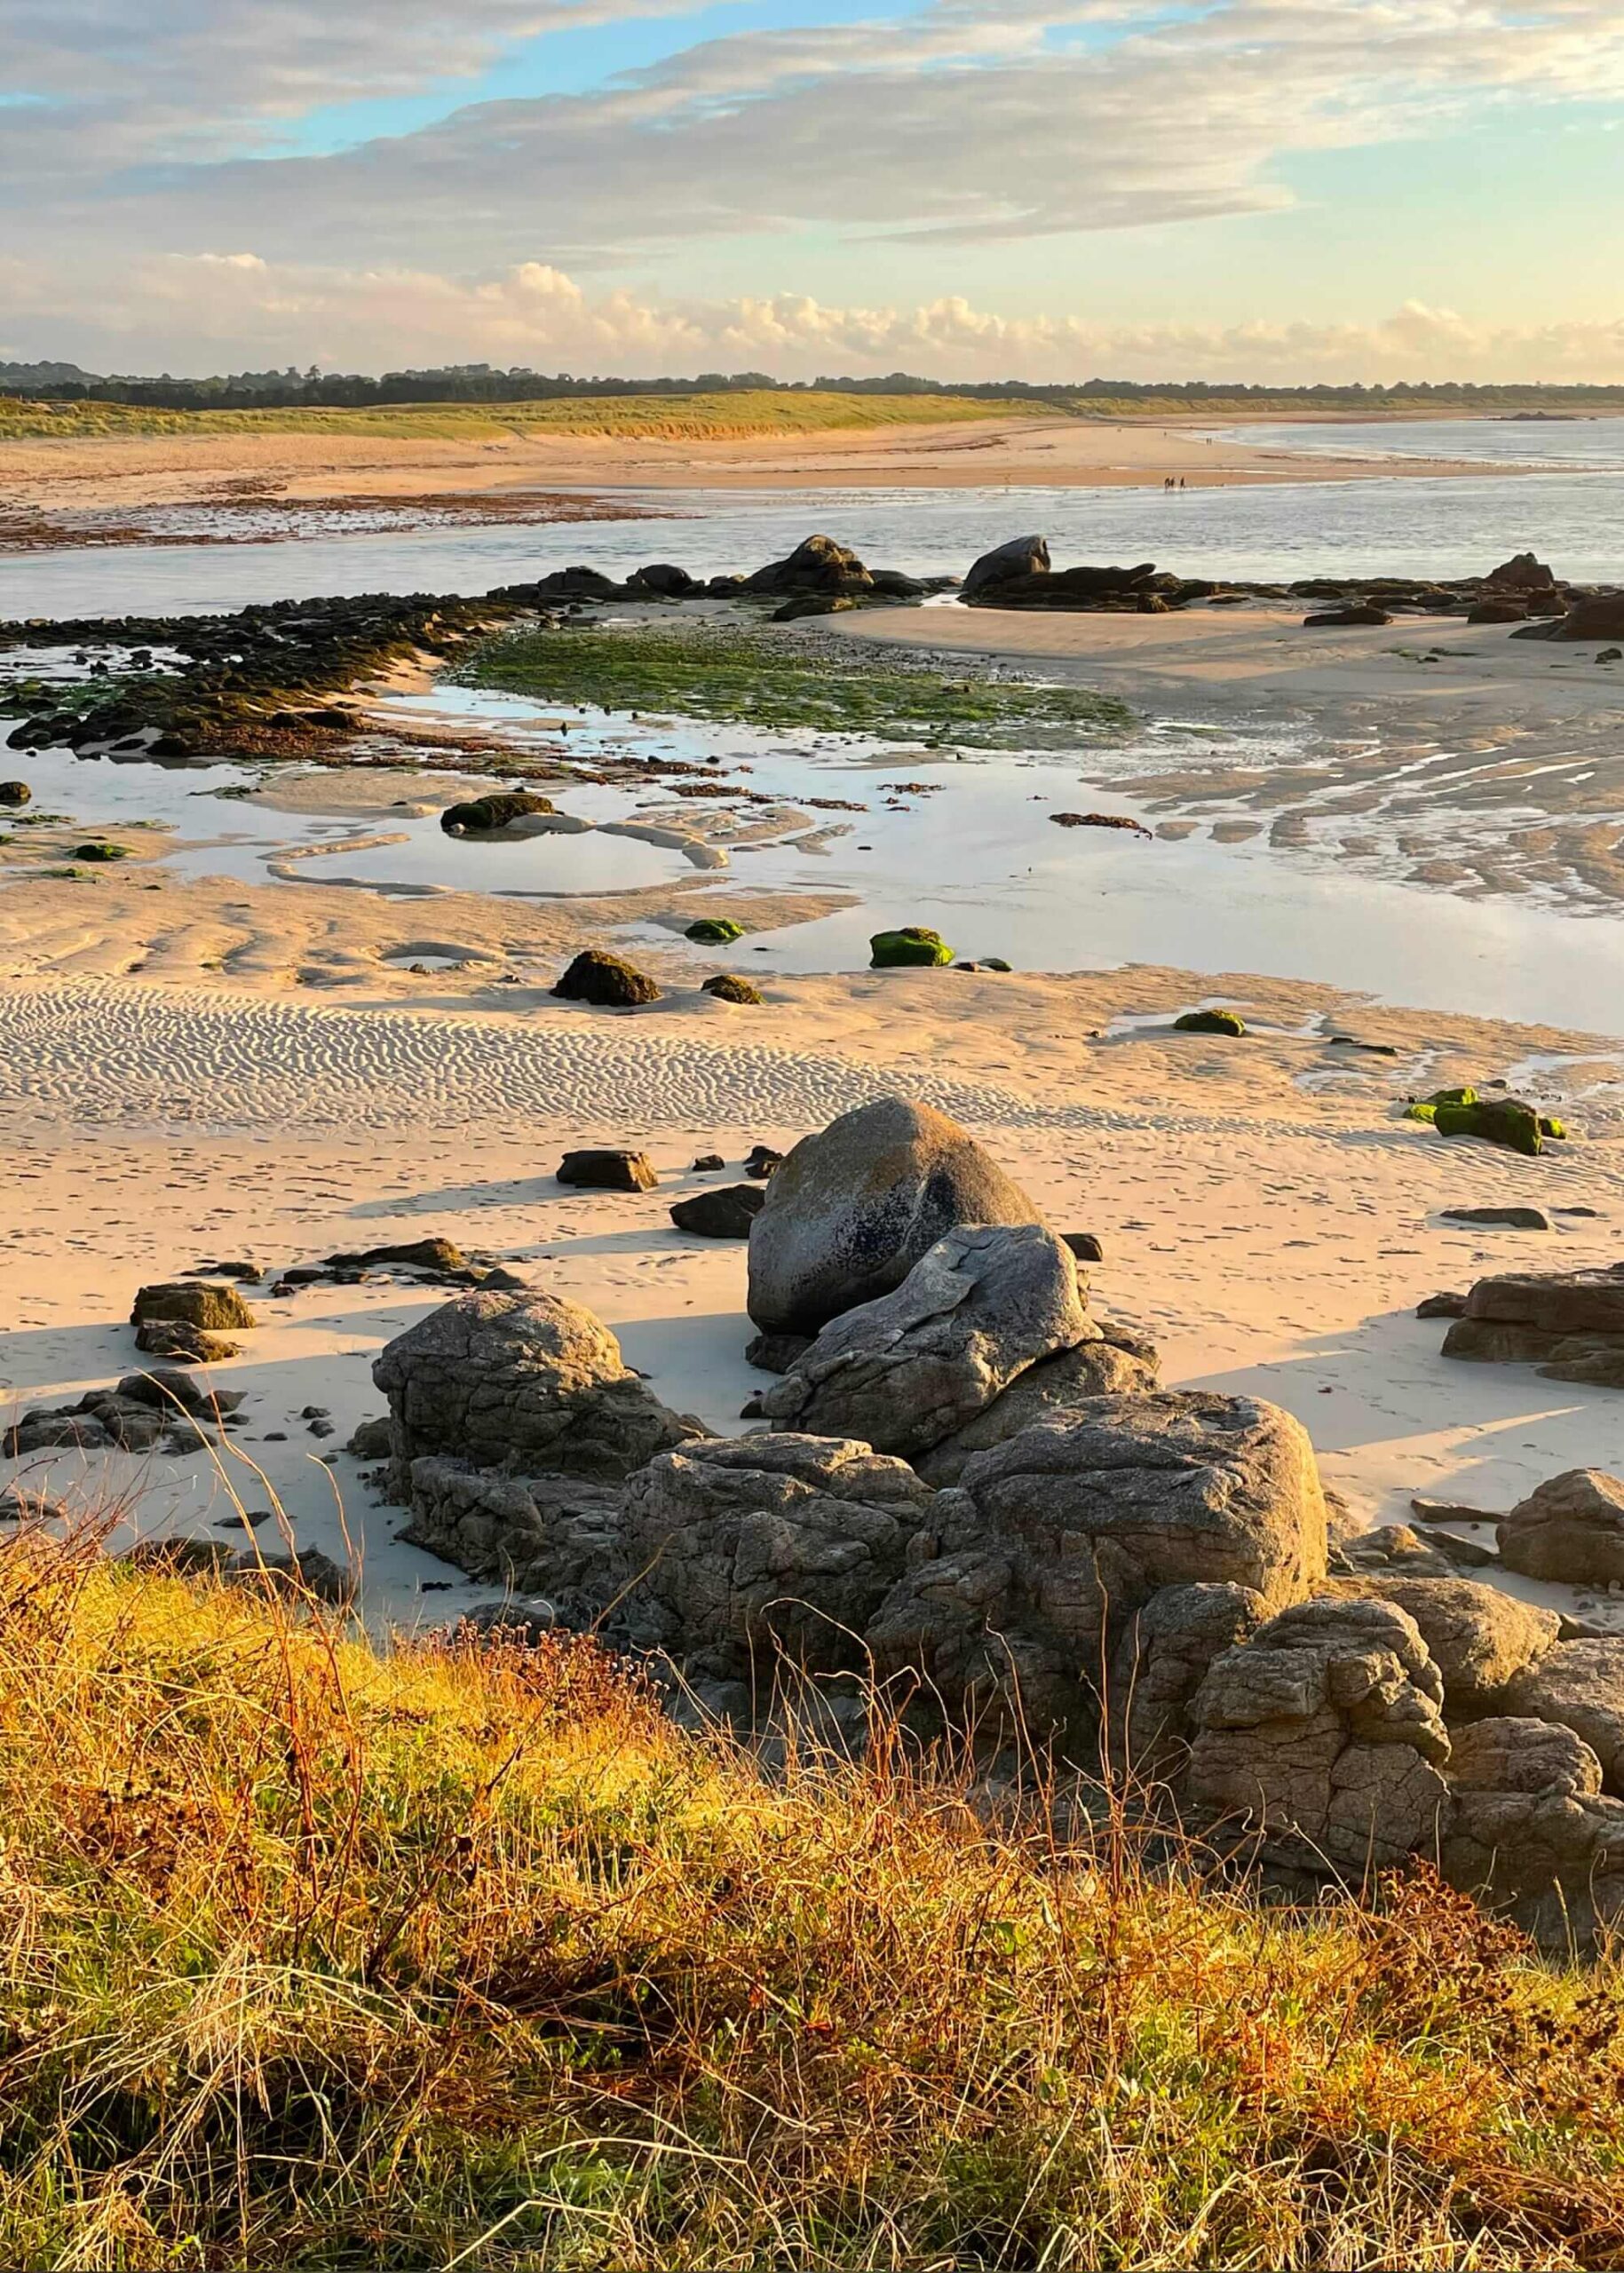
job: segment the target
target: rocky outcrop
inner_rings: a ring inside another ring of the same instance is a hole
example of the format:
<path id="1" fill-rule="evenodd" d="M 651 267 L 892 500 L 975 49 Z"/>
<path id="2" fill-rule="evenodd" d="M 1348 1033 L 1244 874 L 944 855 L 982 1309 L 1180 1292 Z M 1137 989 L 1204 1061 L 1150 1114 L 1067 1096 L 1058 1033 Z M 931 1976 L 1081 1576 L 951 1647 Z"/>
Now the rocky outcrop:
<path id="1" fill-rule="evenodd" d="M 1570 1470 L 1541 1484 L 1498 1523 L 1497 1538 L 1501 1558 L 1509 1569 L 1535 1578 L 1605 1587 L 1624 1579 L 1624 1481 L 1595 1468 Z"/>
<path id="2" fill-rule="evenodd" d="M 1452 1714 L 1493 1711 L 1512 1680 L 1557 1643 L 1562 1622 L 1555 1612 L 1521 1602 L 1501 1588 L 1458 1577 L 1384 1576 L 1341 1580 L 1335 1588 L 1339 1596 L 1384 1600 L 1395 1604 L 1414 1620 L 1443 1680 L 1446 1703 Z"/>
<path id="3" fill-rule="evenodd" d="M 521 1592 L 542 1592 L 573 1622 L 588 1623 L 606 1611 L 632 1573 L 622 1549 L 620 1486 L 557 1474 L 522 1477 L 471 1468 L 465 1461 L 423 1456 L 412 1461 L 409 1480 L 410 1522 L 401 1537 L 473 1574 Z"/>
<path id="4" fill-rule="evenodd" d="M 409 1497 L 413 1461 L 427 1454 L 466 1460 L 472 1465 L 533 1475 L 551 1471 L 606 1481 L 625 1477 L 661 1450 L 706 1433 L 701 1422 L 670 1412 L 623 1363 L 616 1338 L 592 1313 L 550 1295 L 474 1293 L 448 1303 L 386 1346 L 373 1365 L 373 1380 L 389 1399 L 392 1445 L 388 1485 L 393 1498 Z"/>
<path id="5" fill-rule="evenodd" d="M 789 598 L 806 596 L 854 596 L 870 593 L 875 580 L 856 553 L 825 535 L 815 535 L 802 542 L 788 558 L 766 566 L 746 577 L 741 589 L 748 594 Z"/>
<path id="6" fill-rule="evenodd" d="M 709 1441 L 662 1455 L 630 1480 L 625 1493 L 625 1540 L 640 1580 L 628 1607 L 634 1620 L 652 1614 L 654 1634 L 709 1675 L 736 1679 L 781 1653 L 808 1669 L 830 1670 L 864 1664 L 861 1634 L 901 1570 L 910 1540 L 926 1522 L 934 1496 L 907 1465 L 853 1441 L 787 1434 Z"/>
<path id="7" fill-rule="evenodd" d="M 640 1192 L 656 1188 L 660 1178 L 646 1153 L 630 1148 L 583 1148 L 565 1153 L 556 1172 L 558 1182 L 573 1187 L 625 1192 Z"/>
<path id="8" fill-rule="evenodd" d="M 515 825 L 532 816 L 554 817 L 557 810 L 551 799 L 532 792 L 505 792 L 493 794 L 448 806 L 440 816 L 440 827 L 447 834 L 482 836 L 498 836 L 515 829 Z"/>
<path id="9" fill-rule="evenodd" d="M 1553 571 L 1530 550 L 1513 556 L 1488 573 L 1483 582 L 1494 590 L 1525 593 L 1554 590 L 1557 582 Z"/>
<path id="10" fill-rule="evenodd" d="M 1035 1736 L 1092 1722 L 1100 1681 L 1126 1622 L 1163 1588 L 1219 1582 L 1252 1589 L 1271 1611 L 1301 1597 L 1325 1572 L 1325 1508 L 1311 1445 L 1298 1422 L 1278 1408 L 1248 1398 L 1163 1393 L 1102 1398 L 1074 1414 L 1045 1422 L 968 1461 L 958 1486 L 938 1495 L 930 1536 L 915 1542 L 908 1569 L 878 1613 L 868 1636 L 882 1671 L 921 1673 L 948 1715 L 1015 1716 Z"/>
<path id="11" fill-rule="evenodd" d="M 1450 1797 L 1442 1771 L 1451 1744 L 1442 1719 L 1443 1681 L 1413 1620 L 1394 1604 L 1318 1599 L 1288 1609 L 1216 1659 L 1188 1708 L 1195 1729 L 1187 1781 L 1189 1802 L 1210 1819 L 1260 1839 L 1273 1859 L 1311 1870 L 1329 1868 L 1355 1878 L 1433 1848 L 1450 1826 Z"/>
<path id="12" fill-rule="evenodd" d="M 1448 1772 L 1453 1822 L 1439 1848 L 1439 1867 L 1449 1882 L 1491 1905 L 1509 1907 L 1528 1931 L 1562 1942 L 1616 1917 L 1624 1906 L 1624 1802 L 1601 1795 L 1602 1766 L 1592 1748 L 1571 1730 L 1523 1718 L 1491 1717 L 1454 1731 Z"/>
<path id="13" fill-rule="evenodd" d="M 1005 1442 L 1040 1422 L 1061 1416 L 1097 1398 L 1147 1394 L 1158 1387 L 1158 1359 L 1136 1338 L 1129 1346 L 1111 1338 L 1109 1332 L 1089 1319 L 1084 1337 L 1066 1351 L 1027 1366 L 980 1412 L 924 1453 L 915 1455 L 914 1463 L 925 1480 L 939 1487 L 958 1483 L 970 1457 Z"/>
<path id="14" fill-rule="evenodd" d="M 1552 1379 L 1587 1380 L 1606 1373 L 1607 1361 L 1624 1358 L 1624 1264 L 1544 1274 L 1508 1274 L 1478 1280 L 1467 1295 L 1464 1312 L 1449 1328 L 1443 1345 L 1444 1356 L 1485 1362 L 1532 1362 L 1549 1368 Z"/>
<path id="15" fill-rule="evenodd" d="M 1049 574 L 1052 566 L 1047 540 L 1039 535 L 1009 539 L 975 559 L 960 587 L 959 598 L 968 604 L 980 598 L 982 605 L 996 605 L 994 590 L 1003 583 Z"/>
<path id="16" fill-rule="evenodd" d="M 1189 1706 L 1216 1658 L 1248 1640 L 1267 1620 L 1269 1607 L 1256 1591 L 1231 1583 L 1197 1583 L 1161 1589 L 1129 1620 L 1110 1661 L 1107 1707 L 1111 1762 L 1137 1787 L 1178 1780 L 1187 1768 L 1192 1731 Z"/>
<path id="17" fill-rule="evenodd" d="M 898 1290 L 832 1319 L 782 1379 L 761 1396 L 761 1410 L 780 1429 L 862 1439 L 881 1451 L 909 1455 L 924 1453 L 975 1419 L 1024 1370 L 1082 1340 L 1089 1327 L 1073 1256 L 1058 1239 L 1040 1225 L 968 1225 L 949 1232 L 919 1260 Z"/>
<path id="18" fill-rule="evenodd" d="M 1571 1730 L 1588 1745 L 1600 1760 L 1604 1786 L 1614 1794 L 1624 1795 L 1624 1640 L 1592 1639 L 1559 1642 L 1510 1683 L 1504 1693 L 1502 1710 L 1509 1715 L 1537 1720 Z"/>
<path id="19" fill-rule="evenodd" d="M 814 1334 L 842 1312 L 894 1291 L 923 1255 L 949 1232 L 963 1224 L 1031 1224 L 1039 1219 L 1034 1204 L 962 1127 L 931 1108 L 888 1097 L 851 1112 L 796 1145 L 772 1177 L 750 1238 L 748 1310 L 753 1322 L 769 1334 Z"/>
<path id="20" fill-rule="evenodd" d="M 1141 612 L 1154 599 L 1176 605 L 1182 596 L 1176 577 L 1158 578 L 1153 563 L 1142 563 L 1130 567 L 1080 566 L 1058 571 L 1044 566 L 1025 574 L 1001 574 L 994 582 L 984 580 L 973 592 L 967 587 L 959 595 L 968 605 L 1023 609 L 1050 609 L 1080 612 Z"/>

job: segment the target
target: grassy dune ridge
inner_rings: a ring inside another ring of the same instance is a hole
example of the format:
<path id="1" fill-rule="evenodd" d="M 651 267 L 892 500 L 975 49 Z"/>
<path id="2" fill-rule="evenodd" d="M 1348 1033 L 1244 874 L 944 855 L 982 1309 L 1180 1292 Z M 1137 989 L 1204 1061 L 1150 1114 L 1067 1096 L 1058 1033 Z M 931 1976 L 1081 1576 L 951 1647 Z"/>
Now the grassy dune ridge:
<path id="1" fill-rule="evenodd" d="M 0 1556 L 0 2263 L 24 2267 L 757 2267 L 1615 2266 L 1624 2258 L 1624 2113 L 1615 1978 L 1542 1968 L 1520 1942 L 1421 1876 L 1365 1912 L 1340 1903 L 1298 1915 L 1143 1870 L 1121 1822 L 1087 1851 L 1059 1849 L 1036 1818 L 990 1829 L 949 1762 L 907 1766 L 896 1746 L 860 1769 L 797 1753 L 770 1779 L 740 1752 L 674 1730 L 638 1682 L 584 1641 L 488 1651 L 420 1643 L 382 1652 L 317 1606 L 109 1563 L 89 1535 L 63 1545 L 27 1531 Z"/>
<path id="2" fill-rule="evenodd" d="M 171 410 L 92 400 L 51 402 L 0 397 L 0 441 L 23 440 L 207 436 L 288 433 L 454 440 L 547 436 L 681 441 L 723 440 L 906 425 L 976 423 L 1010 416 L 1009 405 L 955 397 L 848 395 L 832 392 L 776 393 L 763 391 L 680 396 L 622 396 L 562 398 L 526 402 L 416 404 L 368 408 L 297 407 L 260 409 Z"/>

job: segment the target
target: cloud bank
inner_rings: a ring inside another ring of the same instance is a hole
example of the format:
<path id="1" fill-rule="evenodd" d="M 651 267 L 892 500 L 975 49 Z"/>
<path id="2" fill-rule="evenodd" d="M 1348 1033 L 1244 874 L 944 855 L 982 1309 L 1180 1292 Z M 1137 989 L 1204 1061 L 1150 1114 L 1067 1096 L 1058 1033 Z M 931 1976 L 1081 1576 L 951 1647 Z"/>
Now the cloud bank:
<path id="1" fill-rule="evenodd" d="M 495 277 L 469 281 L 410 268 L 353 270 L 270 262 L 254 252 L 153 257 L 100 280 L 96 326 L 76 328 L 75 352 L 102 368 L 199 369 L 291 360 L 347 371 L 469 360 L 574 372 L 648 376 L 757 368 L 781 378 L 910 370 L 952 378 L 1080 379 L 1096 374 L 1129 379 L 1388 383 L 1396 380 L 1624 381 L 1624 321 L 1519 329 L 1476 325 L 1448 311 L 1411 302 L 1375 325 L 1128 326 L 1071 314 L 1010 319 L 950 295 L 915 307 L 838 307 L 797 294 L 717 301 L 652 301 L 616 289 L 594 296 L 558 267 L 532 261 Z M 39 319 L 51 319 L 58 285 L 48 268 L 0 260 L 0 300 L 12 311 L 12 334 L 0 316 L 0 355 L 21 353 Z"/>

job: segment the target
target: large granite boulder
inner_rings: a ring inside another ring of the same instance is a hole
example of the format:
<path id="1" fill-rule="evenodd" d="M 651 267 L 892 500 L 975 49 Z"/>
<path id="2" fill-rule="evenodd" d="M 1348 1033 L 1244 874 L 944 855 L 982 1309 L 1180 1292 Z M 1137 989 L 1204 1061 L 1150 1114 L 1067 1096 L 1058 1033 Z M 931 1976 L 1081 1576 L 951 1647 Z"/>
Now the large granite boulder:
<path id="1" fill-rule="evenodd" d="M 1470 1289 L 1463 1314 L 1449 1327 L 1442 1349 L 1446 1357 L 1490 1362 L 1528 1362 L 1561 1367 L 1600 1355 L 1624 1354 L 1624 1264 L 1562 1272 L 1504 1274 L 1479 1280 Z"/>
<path id="2" fill-rule="evenodd" d="M 963 1128 L 934 1109 L 892 1097 L 857 1108 L 796 1145 L 771 1180 L 765 1203 L 749 1235 L 748 1310 L 752 1321 L 768 1334 L 815 1334 L 834 1317 L 895 1290 L 923 1255 L 949 1232 L 963 1224 L 1030 1224 L 1040 1219 L 1034 1205 Z"/>
<path id="3" fill-rule="evenodd" d="M 1034 1735 L 1093 1723 L 1102 1676 L 1126 1623 L 1160 1588 L 1206 1582 L 1248 1588 L 1271 1611 L 1302 1597 L 1325 1573 L 1325 1508 L 1311 1445 L 1300 1424 L 1282 1410 L 1248 1398 L 1161 1392 L 1103 1398 L 1073 1414 L 1050 1419 L 968 1461 L 958 1487 L 939 1493 L 928 1530 L 868 1631 L 878 1670 L 922 1675 L 949 1715 L 1017 1718 Z"/>
<path id="4" fill-rule="evenodd" d="M 1453 1731 L 1448 1776 L 1454 1818 L 1439 1850 L 1439 1867 L 1448 1881 L 1487 1904 L 1509 1907 L 1527 1930 L 1564 1942 L 1624 1909 L 1624 1802 L 1602 1795 L 1602 1766 L 1592 1748 L 1571 1730 L 1530 1719 L 1491 1717 Z"/>
<path id="5" fill-rule="evenodd" d="M 815 535 L 802 542 L 787 558 L 767 565 L 744 579 L 742 589 L 746 593 L 788 597 L 805 595 L 854 596 L 867 593 L 874 588 L 871 574 L 855 553 L 825 535 Z"/>
<path id="6" fill-rule="evenodd" d="M 1317 1599 L 1287 1610 L 1214 1661 L 1188 1709 L 1196 1731 L 1191 1748 L 1186 1793 L 1192 1807 L 1230 1830 L 1257 1834 L 1274 1859 L 1307 1869 L 1330 1869 L 1357 1877 L 1433 1847 L 1450 1825 L 1450 1795 L 1441 1770 L 1450 1755 L 1450 1739 L 1442 1719 L 1443 1681 L 1412 1618 L 1390 1603 Z"/>
<path id="7" fill-rule="evenodd" d="M 571 1622 L 589 1623 L 612 1603 L 631 1573 L 622 1548 L 619 1485 L 556 1474 L 522 1477 L 471 1467 L 464 1461 L 431 1456 L 412 1461 L 409 1482 L 410 1522 L 400 1536 L 479 1578 L 491 1580 L 519 1592 L 544 1594 Z"/>
<path id="8" fill-rule="evenodd" d="M 1502 1711 L 1509 1715 L 1536 1720 L 1571 1730 L 1587 1743 L 1600 1760 L 1604 1787 L 1615 1794 L 1624 1795 L 1624 1638 L 1560 1641 L 1510 1682 L 1503 1695 Z"/>
<path id="9" fill-rule="evenodd" d="M 979 595 L 990 595 L 991 588 L 1015 579 L 1050 573 L 1051 563 L 1047 540 L 1040 535 L 1012 538 L 984 553 L 973 562 L 960 589 L 960 598 L 968 603 Z"/>
<path id="10" fill-rule="evenodd" d="M 625 1538 L 639 1581 L 628 1607 L 635 1619 L 652 1614 L 653 1634 L 691 1665 L 715 1677 L 740 1678 L 782 1653 L 807 1669 L 834 1670 L 864 1663 L 860 1635 L 901 1570 L 910 1540 L 927 1522 L 934 1496 L 902 1461 L 876 1454 L 863 1442 L 788 1434 L 717 1440 L 662 1454 L 629 1481 L 624 1498 Z"/>
<path id="11" fill-rule="evenodd" d="M 471 1465 L 530 1474 L 554 1471 L 606 1481 L 624 1478 L 661 1450 L 707 1433 L 702 1422 L 670 1412 L 624 1364 L 614 1335 L 590 1311 L 550 1295 L 476 1292 L 445 1305 L 386 1346 L 373 1365 L 373 1380 L 389 1399 L 392 1446 L 388 1486 L 392 1498 L 408 1498 L 413 1461 L 429 1454 L 467 1460 Z"/>
<path id="12" fill-rule="evenodd" d="M 1135 1337 L 1121 1341 L 1113 1338 L 1113 1331 L 1089 1318 L 1084 1337 L 1069 1349 L 1029 1366 L 973 1418 L 913 1461 L 924 1480 L 939 1487 L 958 1483 L 970 1459 L 1041 1422 L 1071 1414 L 1097 1398 L 1152 1393 L 1159 1384 L 1159 1362 L 1155 1353 Z"/>
<path id="13" fill-rule="evenodd" d="M 1624 1481 L 1595 1468 L 1569 1470 L 1541 1484 L 1498 1523 L 1496 1534 L 1501 1558 L 1509 1569 L 1539 1579 L 1600 1586 L 1624 1580 Z"/>
<path id="14" fill-rule="evenodd" d="M 1072 1254 L 1056 1236 L 1038 1224 L 964 1226 L 951 1232 L 915 1264 L 900 1288 L 832 1319 L 780 1380 L 761 1396 L 761 1410 L 779 1429 L 860 1438 L 881 1451 L 907 1455 L 925 1452 L 980 1414 L 1028 1366 L 1067 1350 L 1087 1334 L 1089 1322 Z"/>
<path id="15" fill-rule="evenodd" d="M 1443 1679 L 1446 1701 L 1451 1714 L 1492 1711 L 1510 1682 L 1557 1643 L 1562 1623 L 1556 1612 L 1519 1601 L 1501 1588 L 1458 1577 L 1407 1576 L 1398 1574 L 1343 1579 L 1335 1584 L 1337 1596 L 1391 1601 L 1413 1619 Z"/>

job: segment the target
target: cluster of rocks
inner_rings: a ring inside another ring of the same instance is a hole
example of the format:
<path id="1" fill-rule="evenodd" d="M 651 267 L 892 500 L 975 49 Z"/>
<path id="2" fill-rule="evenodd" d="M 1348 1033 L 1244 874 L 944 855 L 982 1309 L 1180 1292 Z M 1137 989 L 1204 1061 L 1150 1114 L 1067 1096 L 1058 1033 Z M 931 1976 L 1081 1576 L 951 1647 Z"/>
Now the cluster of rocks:
<path id="1" fill-rule="evenodd" d="M 1565 583 L 1531 552 L 1517 554 L 1481 577 L 1436 579 L 1386 576 L 1304 578 L 1287 582 L 1185 578 L 1144 562 L 1131 566 L 1079 566 L 1055 571 L 1045 538 L 1034 535 L 1012 539 L 978 558 L 967 574 L 957 595 L 965 605 L 999 608 L 1152 613 L 1180 609 L 1198 601 L 1224 603 L 1247 598 L 1320 602 L 1304 619 L 1307 625 L 1382 625 L 1400 614 L 1462 616 L 1472 622 L 1502 622 L 1526 626 L 1517 636 L 1564 638 L 1608 638 L 1624 636 L 1624 595 L 1614 589 Z"/>
<path id="2" fill-rule="evenodd" d="M 842 1683 L 857 1723 L 875 1693 L 910 1726 L 971 1729 L 984 1746 L 1039 1742 L 1097 1774 L 1102 1756 L 1173 1802 L 1218 1845 L 1262 1857 L 1271 1870 L 1351 1880 L 1415 1854 L 1538 1929 L 1585 1924 L 1624 1908 L 1624 1640 L 1566 1639 L 1561 1620 L 1472 1580 L 1332 1560 L 1313 1448 L 1295 1419 L 1259 1399 L 1160 1389 L 1153 1349 L 1093 1316 L 1073 1251 L 978 1144 L 942 1116 L 891 1098 L 858 1110 L 794 1148 L 769 1181 L 749 1225 L 749 1312 L 779 1377 L 759 1394 L 757 1432 L 724 1438 L 662 1404 L 591 1314 L 546 1294 L 467 1294 L 390 1344 L 374 1367 L 389 1403 L 387 1489 L 410 1509 L 408 1538 L 522 1596 L 514 1620 L 579 1623 L 682 1668 L 685 1693 L 743 1722 L 784 1683 Z M 1569 1489 L 1507 1520 L 1536 1560 L 1563 1525 L 1586 1525 L 1624 1564 L 1624 1485 L 1596 1485 L 1584 1506 Z"/>
<path id="3" fill-rule="evenodd" d="M 114 1389 L 91 1391 L 75 1402 L 28 1409 L 0 1437 L 0 1452 L 9 1458 L 56 1450 L 142 1452 L 155 1449 L 181 1457 L 204 1449 L 211 1439 L 203 1424 L 234 1414 L 245 1401 L 242 1393 L 208 1391 L 185 1371 L 160 1368 L 150 1374 L 134 1374 L 121 1380 Z"/>
<path id="4" fill-rule="evenodd" d="M 94 643 L 136 651 L 162 647 L 180 657 L 178 667 L 120 677 L 105 692 L 88 680 L 60 689 L 51 709 L 33 710 L 7 736 L 8 748 L 121 748 L 151 757 L 320 753 L 365 727 L 359 715 L 333 700 L 357 681 L 413 654 L 446 655 L 512 614 L 510 606 L 456 597 L 373 595 L 257 604 L 230 614 L 171 618 L 125 617 L 0 622 L 0 649 Z"/>
<path id="5" fill-rule="evenodd" d="M 494 600 L 537 607 L 717 598 L 779 602 L 778 621 L 866 603 L 914 601 L 954 586 L 952 577 L 918 579 L 896 571 L 867 567 L 855 552 L 820 533 L 804 539 L 788 556 L 748 574 L 725 574 L 701 580 L 669 563 L 651 564 L 620 582 L 589 566 L 572 566 L 528 582 L 498 588 L 488 596 Z"/>

